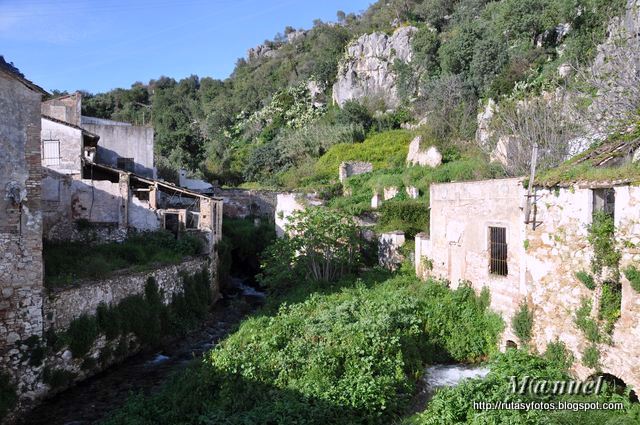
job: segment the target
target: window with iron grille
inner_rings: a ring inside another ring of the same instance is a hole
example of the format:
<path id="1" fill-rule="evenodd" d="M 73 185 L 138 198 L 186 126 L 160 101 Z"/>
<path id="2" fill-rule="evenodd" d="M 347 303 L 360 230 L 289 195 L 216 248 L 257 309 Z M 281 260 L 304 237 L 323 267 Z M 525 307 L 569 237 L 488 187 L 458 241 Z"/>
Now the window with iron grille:
<path id="1" fill-rule="evenodd" d="M 612 217 L 614 217 L 615 205 L 615 190 L 612 188 L 602 188 L 600 189 L 593 189 L 593 213 L 597 212 L 602 211 L 608 214 Z"/>
<path id="2" fill-rule="evenodd" d="M 44 166 L 60 165 L 60 159 L 61 161 L 60 152 L 60 140 L 43 140 L 42 157 L 42 162 Z"/>
<path id="3" fill-rule="evenodd" d="M 123 158 L 121 157 L 117 159 L 117 168 L 127 171 L 132 172 L 134 171 L 134 159 L 132 158 Z"/>
<path id="4" fill-rule="evenodd" d="M 495 275 L 506 276 L 508 275 L 507 253 L 506 228 L 502 227 L 494 227 L 490 226 L 489 231 L 490 273 Z"/>

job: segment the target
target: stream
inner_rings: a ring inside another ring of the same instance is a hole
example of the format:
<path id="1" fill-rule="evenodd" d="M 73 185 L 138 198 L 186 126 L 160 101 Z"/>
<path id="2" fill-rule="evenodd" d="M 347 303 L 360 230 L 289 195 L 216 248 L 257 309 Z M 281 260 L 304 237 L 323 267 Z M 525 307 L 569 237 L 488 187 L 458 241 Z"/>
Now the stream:
<path id="1" fill-rule="evenodd" d="M 172 342 L 159 351 L 142 353 L 135 355 L 72 387 L 44 401 L 33 410 L 22 417 L 18 424 L 23 425 L 85 425 L 97 423 L 124 404 L 131 393 L 140 393 L 149 394 L 160 388 L 172 374 L 183 369 L 194 359 L 199 358 L 235 329 L 238 324 L 252 311 L 262 304 L 265 294 L 257 290 L 239 278 L 231 278 L 232 291 L 216 304 L 208 318 L 201 327 L 180 340 Z M 418 386 L 418 390 L 411 403 L 409 414 L 423 411 L 437 389 L 446 386 L 454 386 L 464 379 L 482 377 L 486 376 L 489 370 L 486 366 L 453 364 L 428 366 Z"/>
<path id="2" fill-rule="evenodd" d="M 141 392 L 148 394 L 161 387 L 173 373 L 186 367 L 192 359 L 199 358 L 233 330 L 242 319 L 261 304 L 265 295 L 245 283 L 241 278 L 231 278 L 232 292 L 216 303 L 207 319 L 200 327 L 181 339 L 168 344 L 159 351 L 143 353 L 132 356 L 121 363 L 113 366 L 65 391 L 45 400 L 32 411 L 24 415 L 18 423 L 22 425 L 86 425 L 96 423 L 124 404 L 131 393 Z"/>

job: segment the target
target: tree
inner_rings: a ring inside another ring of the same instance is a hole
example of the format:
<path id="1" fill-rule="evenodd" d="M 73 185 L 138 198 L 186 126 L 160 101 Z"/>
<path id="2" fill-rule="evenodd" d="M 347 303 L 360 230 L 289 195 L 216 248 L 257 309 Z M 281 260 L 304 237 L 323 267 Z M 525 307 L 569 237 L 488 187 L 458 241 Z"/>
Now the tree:
<path id="1" fill-rule="evenodd" d="M 569 153 L 570 141 L 577 136 L 577 126 L 563 111 L 563 101 L 555 99 L 546 99 L 542 96 L 521 101 L 501 104 L 492 123 L 494 130 L 494 148 L 498 143 L 502 144 L 502 154 L 506 156 L 506 171 L 511 175 L 525 175 L 529 172 L 531 165 L 531 154 L 534 144 L 538 146 L 537 169 L 551 169 L 567 159 Z"/>
<path id="2" fill-rule="evenodd" d="M 338 279 L 347 273 L 353 271 L 360 261 L 359 248 L 359 230 L 352 217 L 344 213 L 321 207 L 310 207 L 306 209 L 294 212 L 289 218 L 289 224 L 285 226 L 286 235 L 267 249 L 266 257 L 262 267 L 263 272 L 260 278 L 261 283 L 273 288 L 294 284 L 299 279 L 306 276 L 318 281 L 330 282 Z"/>

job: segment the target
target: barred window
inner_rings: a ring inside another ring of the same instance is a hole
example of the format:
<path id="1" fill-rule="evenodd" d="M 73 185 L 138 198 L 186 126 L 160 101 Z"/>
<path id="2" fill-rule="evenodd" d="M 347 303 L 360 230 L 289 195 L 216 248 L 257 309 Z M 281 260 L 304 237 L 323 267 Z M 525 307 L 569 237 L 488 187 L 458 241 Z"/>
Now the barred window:
<path id="1" fill-rule="evenodd" d="M 490 273 L 495 275 L 506 276 L 508 275 L 507 253 L 506 228 L 502 227 L 491 227 L 490 225 L 489 230 Z"/>

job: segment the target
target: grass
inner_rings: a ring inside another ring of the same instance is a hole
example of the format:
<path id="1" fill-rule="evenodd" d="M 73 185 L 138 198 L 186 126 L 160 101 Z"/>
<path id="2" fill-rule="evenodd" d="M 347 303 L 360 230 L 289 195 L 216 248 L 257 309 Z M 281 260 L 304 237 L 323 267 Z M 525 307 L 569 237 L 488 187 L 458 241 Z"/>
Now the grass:
<path id="1" fill-rule="evenodd" d="M 81 279 L 91 278 L 95 279 L 102 278 L 118 270 L 134 267 L 138 270 L 146 270 L 161 264 L 175 264 L 180 262 L 186 257 L 200 254 L 204 244 L 196 237 L 185 233 L 178 241 L 171 233 L 163 231 L 140 233 L 130 237 L 122 243 L 110 243 L 98 245 L 90 245 L 83 243 L 46 243 L 43 252 L 45 268 L 45 285 L 50 288 L 71 284 Z"/>

